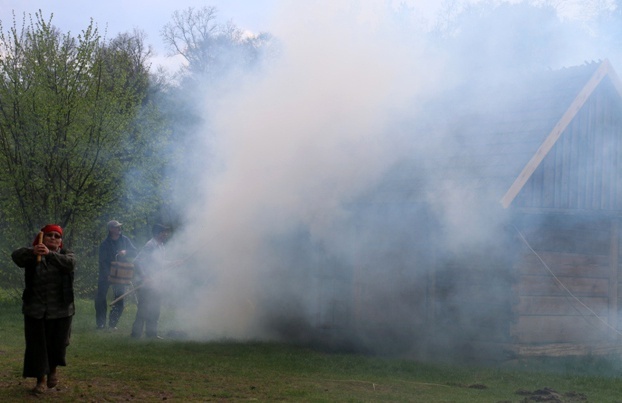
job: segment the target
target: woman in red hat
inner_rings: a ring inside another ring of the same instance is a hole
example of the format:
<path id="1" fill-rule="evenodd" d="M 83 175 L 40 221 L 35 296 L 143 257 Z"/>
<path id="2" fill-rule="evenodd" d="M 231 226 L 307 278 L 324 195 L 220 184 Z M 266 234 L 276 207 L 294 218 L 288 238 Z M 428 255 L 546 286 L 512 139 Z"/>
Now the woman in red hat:
<path id="1" fill-rule="evenodd" d="M 33 391 L 38 394 L 44 392 L 46 386 L 52 389 L 58 384 L 57 367 L 66 365 L 65 357 L 70 335 L 72 318 L 75 312 L 73 286 L 75 258 L 73 253 L 63 248 L 63 230 L 59 225 L 49 224 L 43 228 L 31 247 L 19 248 L 12 253 L 12 258 L 16 265 L 25 269 L 25 289 L 23 295 L 22 313 L 24 314 L 24 324 L 26 345 L 23 372 L 23 377 L 33 377 L 38 380 Z"/>

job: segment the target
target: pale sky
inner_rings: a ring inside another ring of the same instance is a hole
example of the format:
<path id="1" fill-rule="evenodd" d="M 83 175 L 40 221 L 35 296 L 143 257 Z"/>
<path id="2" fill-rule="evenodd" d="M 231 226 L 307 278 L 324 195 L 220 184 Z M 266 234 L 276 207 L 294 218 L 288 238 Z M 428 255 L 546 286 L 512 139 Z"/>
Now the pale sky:
<path id="1" fill-rule="evenodd" d="M 14 9 L 18 25 L 21 26 L 23 13 L 34 14 L 40 9 L 46 19 L 53 13 L 52 22 L 64 32 L 71 31 L 75 36 L 88 26 L 92 17 L 102 34 L 107 26 L 109 40 L 119 33 L 131 31 L 136 27 L 147 34 L 146 42 L 152 46 L 157 54 L 152 63 L 165 65 L 169 63 L 160 34 L 162 27 L 169 22 L 174 11 L 181 11 L 191 7 L 198 9 L 207 6 L 215 6 L 218 10 L 218 21 L 224 23 L 231 20 L 239 28 L 253 32 L 269 31 L 270 22 L 277 0 L 148 0 L 113 0 L 103 1 L 81 0 L 0 0 L 0 18 L 4 32 L 13 25 L 12 13 Z"/>
<path id="2" fill-rule="evenodd" d="M 357 10 L 361 18 L 375 19 L 388 6 L 393 8 L 405 5 L 415 10 L 415 15 L 426 20 L 432 20 L 446 2 L 442 0 L 175 0 L 112 0 L 104 1 L 82 0 L 0 0 L 0 18 L 5 32 L 12 24 L 12 14 L 14 10 L 19 26 L 23 14 L 34 14 L 40 9 L 46 18 L 54 14 L 52 22 L 64 32 L 71 31 L 75 36 L 88 26 L 92 17 L 102 34 L 107 27 L 107 39 L 114 38 L 119 32 L 130 32 L 136 27 L 147 34 L 146 42 L 153 47 L 156 56 L 151 60 L 153 69 L 161 64 L 171 70 L 175 70 L 179 62 L 167 57 L 160 33 L 163 26 L 169 22 L 174 11 L 181 11 L 190 7 L 199 8 L 206 6 L 215 6 L 218 11 L 218 22 L 223 23 L 231 21 L 239 28 L 255 33 L 268 32 L 278 35 L 278 26 L 285 24 L 296 24 L 296 20 L 305 19 L 309 14 L 328 13 L 347 5 Z M 535 3 L 548 3 L 556 4 L 561 16 L 582 16 L 587 19 L 596 7 L 613 6 L 613 0 L 530 0 Z M 483 0 L 458 0 L 458 2 L 471 2 L 476 3 Z M 517 2 L 522 0 L 502 0 L 509 2 Z"/>

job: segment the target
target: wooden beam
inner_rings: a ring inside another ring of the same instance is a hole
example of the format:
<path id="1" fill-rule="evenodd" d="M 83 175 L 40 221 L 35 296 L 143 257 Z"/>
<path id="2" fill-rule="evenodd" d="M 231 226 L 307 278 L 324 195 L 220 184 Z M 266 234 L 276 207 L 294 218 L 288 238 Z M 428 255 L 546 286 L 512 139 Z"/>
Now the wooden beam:
<path id="1" fill-rule="evenodd" d="M 609 323 L 612 328 L 617 329 L 618 313 L 618 294 L 619 272 L 619 234 L 620 228 L 619 219 L 613 219 L 611 223 L 610 260 L 609 264 L 610 266 L 609 293 Z M 617 335 L 612 333 L 612 338 L 616 338 Z"/>
<path id="2" fill-rule="evenodd" d="M 608 71 L 608 75 L 616 91 L 621 98 L 622 98 L 622 82 L 613 68 L 610 63 L 606 58 L 603 64 L 606 64 Z"/>
<path id="3" fill-rule="evenodd" d="M 427 271 L 427 283 L 426 314 L 426 320 L 429 325 L 434 324 L 437 318 L 436 317 L 437 286 L 436 269 L 436 261 L 434 261 L 434 264 L 430 265 Z"/>
<path id="4" fill-rule="evenodd" d="M 598 210 L 576 209 L 571 210 L 567 209 L 557 208 L 521 207 L 514 210 L 517 213 L 533 216 L 544 215 L 549 215 L 553 214 L 573 217 L 574 216 L 585 216 L 596 219 L 600 218 L 607 219 L 616 217 L 621 219 L 622 215 L 622 212 L 618 210 Z"/>
<path id="5" fill-rule="evenodd" d="M 503 346 L 505 351 L 515 356 L 523 358 L 530 357 L 554 357 L 577 356 L 586 356 L 591 355 L 604 356 L 613 354 L 617 355 L 622 353 L 622 346 L 618 343 L 596 343 L 592 342 L 588 344 L 568 343 L 550 343 L 542 345 L 516 344 Z"/>
<path id="6" fill-rule="evenodd" d="M 513 183 L 501 200 L 502 208 L 507 208 L 512 202 L 548 153 L 593 92 L 600 83 L 612 70 L 609 62 L 605 61 L 599 67 L 573 101 L 562 117 L 558 122 Z"/>

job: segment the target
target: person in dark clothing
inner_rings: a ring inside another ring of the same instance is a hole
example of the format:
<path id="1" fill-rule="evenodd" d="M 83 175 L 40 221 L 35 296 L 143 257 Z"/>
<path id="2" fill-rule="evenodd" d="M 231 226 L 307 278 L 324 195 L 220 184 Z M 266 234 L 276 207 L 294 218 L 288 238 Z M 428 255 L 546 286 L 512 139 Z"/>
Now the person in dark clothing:
<path id="1" fill-rule="evenodd" d="M 96 324 L 98 329 L 104 329 L 106 325 L 107 307 L 107 295 L 109 287 L 112 285 L 114 300 L 126 292 L 127 284 L 111 284 L 109 278 L 111 270 L 111 266 L 115 261 L 124 262 L 131 262 L 136 255 L 136 248 L 128 237 L 122 234 L 122 224 L 115 219 L 107 223 L 108 234 L 105 240 L 100 244 L 99 251 L 99 272 L 97 293 L 95 299 Z M 110 312 L 108 325 L 110 329 L 115 330 L 118 322 L 124 309 L 124 300 L 120 299 L 112 307 Z"/>
<path id="2" fill-rule="evenodd" d="M 39 394 L 44 392 L 47 378 L 47 388 L 53 388 L 58 384 L 57 366 L 66 366 L 66 349 L 69 344 L 72 319 L 75 312 L 73 287 L 74 273 L 76 264 L 73 252 L 64 249 L 62 241 L 63 231 L 59 225 L 50 224 L 42 228 L 40 234 L 33 242 L 33 246 L 20 248 L 12 252 L 11 258 L 18 267 L 24 268 L 25 278 L 25 288 L 22 298 L 22 312 L 24 316 L 24 326 L 26 346 L 25 351 L 23 373 L 24 378 L 33 377 L 38 379 L 33 392 Z"/>
<path id="3" fill-rule="evenodd" d="M 160 338 L 157 333 L 158 322 L 160 314 L 161 303 L 162 299 L 158 277 L 166 267 L 172 264 L 165 259 L 165 243 L 168 239 L 170 234 L 170 228 L 160 224 L 156 224 L 152 229 L 152 233 L 153 237 L 143 247 L 134 261 L 136 273 L 141 282 L 140 287 L 137 291 L 138 297 L 138 306 L 135 320 L 133 324 L 131 336 L 134 338 L 140 338 L 143 333 L 143 328 L 147 338 Z"/>

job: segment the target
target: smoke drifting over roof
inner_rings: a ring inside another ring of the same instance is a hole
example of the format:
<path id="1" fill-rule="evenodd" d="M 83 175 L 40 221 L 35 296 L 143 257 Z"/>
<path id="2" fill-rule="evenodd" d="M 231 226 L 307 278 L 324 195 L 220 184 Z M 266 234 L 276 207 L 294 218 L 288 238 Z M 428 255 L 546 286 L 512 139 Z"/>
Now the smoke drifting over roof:
<path id="1" fill-rule="evenodd" d="M 272 27 L 265 27 L 280 41 L 281 55 L 255 75 L 237 79 L 221 97 L 204 100 L 208 125 L 197 137 L 194 153 L 208 155 L 211 161 L 196 159 L 197 166 L 211 167 L 190 181 L 194 186 L 182 196 L 186 220 L 184 230 L 177 233 L 171 246 L 181 254 L 195 252 L 187 265 L 168 282 L 181 326 L 197 339 L 271 339 L 314 342 L 320 340 L 384 351 L 391 340 L 412 344 L 414 329 L 421 325 L 417 284 L 425 272 L 426 251 L 421 248 L 435 235 L 425 217 L 440 217 L 454 247 L 488 238 L 494 215 L 481 218 L 481 207 L 471 194 L 447 182 L 442 198 L 428 192 L 426 185 L 433 178 L 439 188 L 444 182 L 435 171 L 440 154 L 460 146 L 449 142 L 447 116 L 456 110 L 434 110 L 439 115 L 430 115 L 429 103 L 452 94 L 464 97 L 451 105 L 466 109 L 484 107 L 489 100 L 476 99 L 480 86 L 490 86 L 508 76 L 518 57 L 523 68 L 558 67 L 559 62 L 579 64 L 593 54 L 575 55 L 557 47 L 566 29 L 550 30 L 571 23 L 549 18 L 544 26 L 527 25 L 523 40 L 512 21 L 528 21 L 527 14 L 516 15 L 517 10 L 547 17 L 545 10 L 512 7 L 512 12 L 495 14 L 509 19 L 479 29 L 466 20 L 440 22 L 458 25 L 456 32 L 430 32 L 430 20 L 416 8 L 386 6 L 386 2 L 312 1 L 285 7 Z M 374 305 L 382 332 L 356 322 L 357 311 Z M 187 195 L 199 195 L 188 203 Z M 534 34 L 545 41 L 533 42 Z"/>

